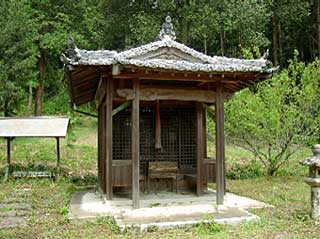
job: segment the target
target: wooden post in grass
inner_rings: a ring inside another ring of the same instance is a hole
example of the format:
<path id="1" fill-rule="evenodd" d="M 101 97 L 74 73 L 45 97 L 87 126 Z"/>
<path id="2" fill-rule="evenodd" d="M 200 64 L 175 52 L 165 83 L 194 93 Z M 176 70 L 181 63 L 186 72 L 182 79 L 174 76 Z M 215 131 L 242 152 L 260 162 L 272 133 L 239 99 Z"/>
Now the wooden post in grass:
<path id="1" fill-rule="evenodd" d="M 57 169 L 56 167 L 57 173 L 57 179 L 60 175 L 60 170 L 61 172 L 60 165 L 60 144 L 59 137 L 57 137 L 56 140 L 57 156 Z"/>
<path id="2" fill-rule="evenodd" d="M 7 167 L 6 169 L 4 181 L 8 181 L 9 175 L 10 177 L 11 163 L 11 140 L 12 140 L 11 138 L 7 138 Z"/>

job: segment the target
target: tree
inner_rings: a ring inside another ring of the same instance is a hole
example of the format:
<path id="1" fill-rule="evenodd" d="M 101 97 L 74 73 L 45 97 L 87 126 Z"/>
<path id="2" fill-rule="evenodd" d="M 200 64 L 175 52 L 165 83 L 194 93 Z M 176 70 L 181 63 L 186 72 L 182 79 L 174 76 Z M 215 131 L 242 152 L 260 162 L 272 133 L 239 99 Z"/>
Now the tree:
<path id="1" fill-rule="evenodd" d="M 25 96 L 26 88 L 34 83 L 34 80 L 37 76 L 35 69 L 37 58 L 36 46 L 34 44 L 36 37 L 35 24 L 31 17 L 33 12 L 29 4 L 27 4 L 23 1 L 17 1 L 12 0 L 8 1 L 0 1 L 0 27 L 1 31 L 0 46 L 0 98 L 0 110 L 4 112 L 4 116 L 9 116 L 14 114 L 19 108 L 19 101 Z"/>
<path id="2" fill-rule="evenodd" d="M 88 46 L 84 36 L 81 33 L 83 29 L 83 21 L 88 16 L 86 10 L 86 1 L 77 1 L 77 2 L 58 0 L 32 0 L 31 2 L 34 13 L 33 18 L 36 23 L 35 29 L 37 29 L 37 40 L 36 42 L 38 50 L 38 60 L 37 65 L 39 76 L 35 94 L 35 116 L 41 115 L 42 102 L 45 88 L 45 81 L 49 79 L 56 81 L 56 86 L 60 83 L 57 80 L 62 73 L 59 69 L 60 65 L 59 56 L 66 46 L 66 40 L 70 35 L 74 37 L 78 44 Z M 48 76 L 47 71 L 48 68 L 53 68 L 53 74 Z"/>
<path id="3" fill-rule="evenodd" d="M 302 58 L 306 58 L 307 52 L 311 50 L 305 48 L 307 44 L 304 43 L 308 41 L 308 34 L 309 28 L 308 23 L 308 19 L 310 15 L 310 6 L 309 1 L 305 0 L 271 0 L 270 2 L 271 24 L 272 34 L 271 32 L 273 60 L 274 65 L 286 66 L 287 60 L 293 57 L 293 49 L 298 49 L 302 54 Z"/>
<path id="4" fill-rule="evenodd" d="M 236 95 L 226 106 L 226 129 L 227 135 L 230 141 L 252 152 L 263 164 L 269 175 L 275 174 L 280 167 L 287 162 L 292 154 L 298 149 L 298 145 L 302 145 L 308 143 L 319 134 L 320 106 L 319 107 L 320 97 L 319 85 L 320 77 L 320 60 L 306 66 L 305 64 L 297 61 L 297 55 L 294 60 L 290 62 L 289 68 L 276 75 L 272 80 L 261 83 L 253 90 L 244 90 Z"/>

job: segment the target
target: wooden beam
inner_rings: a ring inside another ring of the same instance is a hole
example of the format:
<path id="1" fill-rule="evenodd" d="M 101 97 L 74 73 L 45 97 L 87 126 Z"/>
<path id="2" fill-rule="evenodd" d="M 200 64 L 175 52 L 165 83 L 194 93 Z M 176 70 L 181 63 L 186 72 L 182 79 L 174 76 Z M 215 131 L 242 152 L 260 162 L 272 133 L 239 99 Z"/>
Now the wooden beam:
<path id="1" fill-rule="evenodd" d="M 149 88 L 144 88 L 140 90 L 140 100 L 143 101 L 171 100 L 190 101 L 200 102 L 214 103 L 215 99 L 215 92 L 211 91 L 203 90 L 198 90 L 176 89 L 160 89 L 151 87 Z M 117 89 L 117 95 L 126 99 L 126 100 L 130 100 L 134 99 L 134 91 L 131 89 Z"/>
<path id="2" fill-rule="evenodd" d="M 188 85 L 184 84 L 174 84 L 176 85 L 168 84 L 160 84 L 162 85 L 156 84 L 152 84 L 152 81 L 140 81 L 140 89 L 141 91 L 145 89 L 155 88 L 158 89 L 163 89 L 168 90 L 166 89 L 173 90 L 171 89 L 180 90 L 201 90 L 200 88 L 195 85 L 193 86 Z M 123 87 L 121 88 L 125 88 L 127 87 Z"/>
<path id="3" fill-rule="evenodd" d="M 94 99 L 95 99 L 96 107 L 98 108 L 101 102 L 102 102 L 106 92 L 105 89 L 103 81 L 103 79 L 101 78 L 98 85 Z"/>
<path id="4" fill-rule="evenodd" d="M 215 82 L 221 80 L 220 77 L 206 78 L 198 78 L 197 75 L 187 76 L 189 77 L 185 78 L 184 75 L 177 74 L 171 75 L 173 74 L 151 74 L 141 75 L 137 73 L 125 73 L 127 74 L 122 74 L 115 76 L 115 78 L 120 79 L 128 79 L 137 78 L 141 80 L 162 80 L 169 81 L 167 80 L 182 81 L 187 81 L 200 82 L 204 82 L 208 83 L 211 82 Z M 229 80 L 235 82 L 237 81 L 232 78 Z"/>
<path id="5" fill-rule="evenodd" d="M 82 95 L 78 97 L 75 98 L 73 103 L 74 103 L 78 106 L 85 103 L 92 101 L 94 98 L 94 92 L 88 92 L 88 94 L 86 95 Z"/>
<path id="6" fill-rule="evenodd" d="M 89 89 L 85 91 L 74 91 L 75 94 L 76 92 L 75 100 L 79 99 L 80 98 L 84 98 L 90 95 L 90 98 L 94 99 L 95 94 L 96 90 L 93 88 L 91 89 L 89 91 Z"/>
<path id="7" fill-rule="evenodd" d="M 120 75 L 114 76 L 114 78 L 125 79 L 135 79 L 137 78 L 141 80 L 149 79 L 156 80 L 164 80 L 169 81 L 167 80 L 183 81 L 206 82 L 219 82 L 222 80 L 225 82 L 236 82 L 240 80 L 252 79 L 257 80 L 256 73 L 252 72 L 247 73 L 239 72 L 235 75 L 234 73 L 226 73 L 218 72 L 214 74 L 204 73 L 198 74 L 200 73 L 191 72 L 185 73 L 181 72 L 163 71 L 157 71 L 153 69 L 148 70 L 149 69 L 130 69 L 127 65 L 123 70 Z M 146 74 L 146 70 L 149 72 Z"/>
<path id="8" fill-rule="evenodd" d="M 112 200 L 113 193 L 112 188 L 112 160 L 113 156 L 112 151 L 112 140 L 113 142 L 112 133 L 113 122 L 112 118 L 113 96 L 113 78 L 111 77 L 106 80 L 106 97 L 105 102 L 106 100 L 106 194 L 107 200 Z"/>
<path id="9" fill-rule="evenodd" d="M 115 75 L 120 75 L 121 71 L 120 69 L 120 65 L 119 64 L 116 64 L 112 65 L 112 75 L 117 76 Z"/>
<path id="10" fill-rule="evenodd" d="M 97 69 L 90 69 L 88 70 L 87 70 L 79 72 L 78 71 L 72 72 L 71 76 L 73 80 L 77 81 L 77 80 L 81 81 L 83 79 L 87 77 L 95 76 L 97 73 Z"/>
<path id="11" fill-rule="evenodd" d="M 197 103 L 196 108 L 197 117 L 197 121 L 196 124 L 197 128 L 196 133 L 197 131 L 197 138 L 196 136 L 197 142 L 197 183 L 196 190 L 197 196 L 200 196 L 202 193 L 202 176 L 201 171 L 202 171 L 203 151 L 203 106 L 201 103 Z"/>
<path id="12" fill-rule="evenodd" d="M 132 132 L 131 136 L 132 138 L 131 142 L 132 142 L 131 148 L 132 154 L 132 196 L 133 208 L 136 209 L 140 207 L 140 197 L 139 174 L 139 157 L 140 153 L 139 150 L 140 144 L 139 115 L 140 107 L 139 103 L 140 99 L 140 83 L 138 79 L 133 80 L 133 87 L 134 97 L 132 103 Z"/>
<path id="13" fill-rule="evenodd" d="M 224 170 L 225 150 L 224 125 L 224 109 L 223 90 L 222 86 L 219 85 L 216 90 L 216 102 L 215 106 L 216 124 L 216 201 L 218 205 L 220 205 L 224 203 L 225 186 L 225 174 Z"/>
<path id="14" fill-rule="evenodd" d="M 93 100 L 93 95 L 92 98 L 88 98 L 79 100 L 75 100 L 74 103 L 76 106 L 80 106 L 81 105 L 89 102 Z"/>
<path id="15" fill-rule="evenodd" d="M 93 85 L 96 87 L 98 85 L 98 81 L 97 76 L 89 76 L 91 77 L 84 78 L 80 81 L 76 81 L 72 80 L 74 88 L 75 89 L 85 89 Z"/>
<path id="16" fill-rule="evenodd" d="M 112 115 L 114 116 L 118 113 L 125 109 L 131 105 L 131 103 L 132 102 L 129 101 L 125 102 L 113 110 Z"/>

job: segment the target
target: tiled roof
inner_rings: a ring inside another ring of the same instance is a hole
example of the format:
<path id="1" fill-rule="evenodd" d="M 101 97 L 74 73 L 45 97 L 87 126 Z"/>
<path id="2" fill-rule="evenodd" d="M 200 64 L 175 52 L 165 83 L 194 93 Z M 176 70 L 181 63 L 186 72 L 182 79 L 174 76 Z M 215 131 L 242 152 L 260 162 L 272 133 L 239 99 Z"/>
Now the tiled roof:
<path id="1" fill-rule="evenodd" d="M 129 65 L 140 67 L 164 69 L 169 70 L 201 72 L 259 72 L 268 73 L 272 72 L 272 69 L 268 69 L 268 61 L 264 58 L 253 60 L 239 59 L 216 56 L 212 57 L 195 50 L 185 45 L 175 41 L 175 35 L 171 22 L 171 18 L 166 19 L 166 23 L 164 23 L 161 30 L 157 41 L 145 45 L 120 52 L 105 50 L 91 51 L 78 49 L 71 38 L 68 40 L 69 48 L 66 53 L 66 55 L 63 54 L 61 60 L 68 65 L 112 65 L 114 64 Z M 162 56 L 162 54 L 166 54 L 165 49 L 169 55 Z M 175 55 L 172 51 L 176 52 L 179 55 Z"/>
<path id="2" fill-rule="evenodd" d="M 171 70 L 186 71 L 219 72 L 266 72 L 267 70 L 268 61 L 263 58 L 255 60 L 250 60 L 222 57 L 216 56 L 212 57 L 204 54 L 182 44 L 172 40 L 168 37 L 162 40 L 118 53 L 115 51 L 101 50 L 95 51 L 81 50 L 76 48 L 79 57 L 73 59 L 63 55 L 63 60 L 66 64 L 75 65 L 110 65 L 114 64 L 131 65 L 139 67 L 156 68 Z M 164 47 L 169 48 L 173 48 L 178 50 L 199 60 L 201 62 L 191 62 L 184 59 L 159 59 L 155 58 L 151 59 L 135 59 L 145 54 L 156 51 Z"/>

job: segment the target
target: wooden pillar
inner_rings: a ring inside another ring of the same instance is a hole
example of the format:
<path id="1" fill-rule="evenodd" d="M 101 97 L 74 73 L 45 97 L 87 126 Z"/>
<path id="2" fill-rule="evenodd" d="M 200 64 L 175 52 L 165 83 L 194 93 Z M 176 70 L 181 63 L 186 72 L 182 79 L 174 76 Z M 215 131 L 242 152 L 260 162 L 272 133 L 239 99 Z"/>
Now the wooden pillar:
<path id="1" fill-rule="evenodd" d="M 205 160 L 207 157 L 207 115 L 206 111 L 207 112 L 205 107 L 203 107 L 203 153 Z"/>
<path id="2" fill-rule="evenodd" d="M 113 158 L 112 151 L 112 145 L 113 141 L 112 132 L 113 124 L 112 119 L 113 97 L 113 77 L 106 79 L 106 100 L 105 98 L 106 104 L 106 126 L 105 124 L 106 130 L 106 165 L 106 196 L 107 200 L 112 200 L 113 189 L 112 186 L 112 156 Z"/>
<path id="3" fill-rule="evenodd" d="M 205 107 L 203 107 L 203 120 L 202 133 L 203 137 L 202 141 L 203 147 L 203 155 L 202 170 L 201 172 L 203 180 L 202 186 L 203 188 L 201 189 L 206 191 L 208 190 L 208 186 L 209 176 L 207 168 L 207 164 L 204 163 L 204 160 L 207 160 L 208 156 L 207 158 L 207 111 Z"/>
<path id="4" fill-rule="evenodd" d="M 155 107 L 156 117 L 155 122 L 156 120 L 155 127 L 156 127 L 155 132 L 155 149 L 160 150 L 162 146 L 161 145 L 161 123 L 160 108 L 160 104 L 158 100 Z"/>
<path id="5" fill-rule="evenodd" d="M 132 104 L 132 132 L 131 137 L 132 146 L 131 144 L 132 158 L 132 196 L 133 208 L 136 209 L 140 207 L 140 196 L 139 175 L 139 166 L 140 156 L 139 158 L 140 153 L 139 151 L 140 143 L 139 118 L 139 114 L 140 108 L 139 104 L 140 98 L 140 83 L 138 79 L 134 79 L 133 82 L 133 86 L 134 98 Z"/>
<path id="6" fill-rule="evenodd" d="M 101 160 L 101 156 L 102 158 L 101 151 L 101 135 L 102 137 L 101 130 L 101 104 L 99 104 L 98 107 L 98 121 L 97 125 L 98 143 L 97 142 L 98 149 L 98 153 L 97 151 L 98 159 L 97 165 L 98 169 L 98 189 L 101 193 L 101 167 L 102 169 Z"/>
<path id="7" fill-rule="evenodd" d="M 197 183 L 196 190 L 197 196 L 200 196 L 202 192 L 202 173 L 201 175 L 202 168 L 204 151 L 203 148 L 204 144 L 203 139 L 203 107 L 202 103 L 197 103 L 196 107 L 197 117 L 197 128 L 196 133 L 197 131 L 197 138 L 196 136 L 197 142 Z"/>
<path id="8" fill-rule="evenodd" d="M 215 105 L 216 117 L 216 201 L 218 205 L 224 204 L 225 184 L 224 161 L 225 159 L 225 148 L 224 125 L 224 105 L 223 92 L 223 88 L 219 85 L 216 90 L 216 101 Z"/>
<path id="9" fill-rule="evenodd" d="M 101 168 L 101 187 L 103 194 L 107 195 L 106 194 L 106 180 L 107 182 L 106 173 L 106 149 L 107 145 L 106 140 L 106 107 L 105 100 L 101 105 L 101 126 L 100 130 L 101 134 L 101 162 L 100 160 Z"/>

